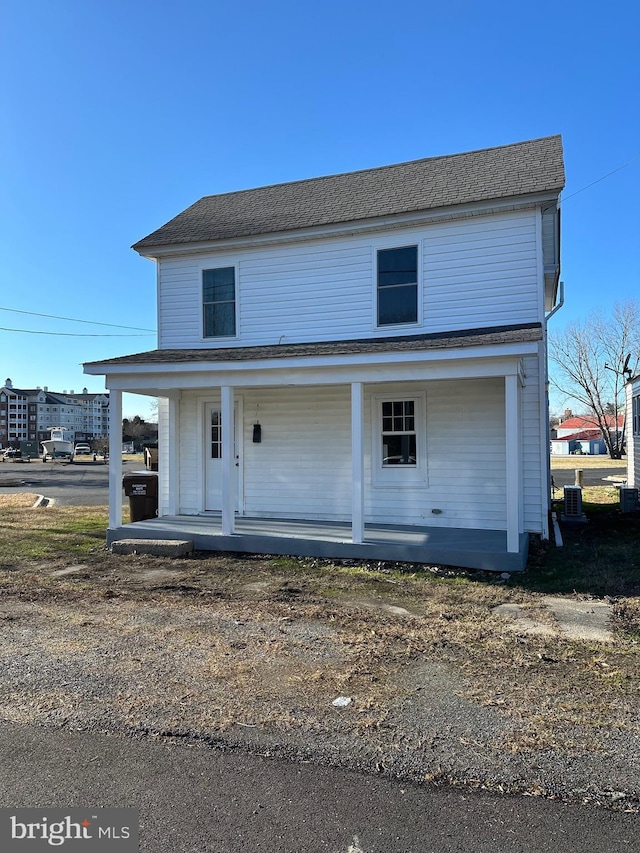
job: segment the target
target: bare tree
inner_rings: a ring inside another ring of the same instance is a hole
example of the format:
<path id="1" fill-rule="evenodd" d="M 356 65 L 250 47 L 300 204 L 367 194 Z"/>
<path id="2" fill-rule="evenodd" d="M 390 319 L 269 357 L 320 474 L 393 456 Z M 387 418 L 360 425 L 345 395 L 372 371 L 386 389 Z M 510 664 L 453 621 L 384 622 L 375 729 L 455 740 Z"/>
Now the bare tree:
<path id="1" fill-rule="evenodd" d="M 570 323 L 563 330 L 549 334 L 549 356 L 551 364 L 551 382 L 561 392 L 584 406 L 596 425 L 601 430 L 610 458 L 620 458 L 624 444 L 624 423 L 620 434 L 618 430 L 619 416 L 624 413 L 624 384 L 629 375 L 636 373 L 640 359 L 640 304 L 634 300 L 615 304 L 611 315 L 594 314 L 583 320 Z"/>

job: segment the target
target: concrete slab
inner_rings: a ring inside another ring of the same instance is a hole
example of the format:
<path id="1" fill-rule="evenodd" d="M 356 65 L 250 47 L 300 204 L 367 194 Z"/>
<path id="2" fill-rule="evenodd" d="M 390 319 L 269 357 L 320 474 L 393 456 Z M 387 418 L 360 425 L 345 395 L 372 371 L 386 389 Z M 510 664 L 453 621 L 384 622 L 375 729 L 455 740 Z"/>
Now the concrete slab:
<path id="1" fill-rule="evenodd" d="M 577 600 L 565 598 L 545 597 L 542 601 L 551 611 L 558 622 L 561 634 L 571 639 L 591 640 L 601 642 L 607 642 L 612 641 L 613 637 L 610 626 L 612 614 L 612 605 L 599 600 Z"/>
<path id="2" fill-rule="evenodd" d="M 513 627 L 526 634 L 547 635 L 553 635 L 557 633 L 556 629 L 552 625 L 534 620 L 527 613 L 526 609 L 518 604 L 509 603 L 497 606 L 493 609 L 493 613 L 501 617 L 513 622 Z"/>
<path id="3" fill-rule="evenodd" d="M 613 640 L 610 624 L 612 613 L 612 605 L 598 600 L 578 600 L 546 596 L 540 601 L 550 612 L 554 618 L 554 625 L 532 619 L 525 606 L 512 603 L 500 605 L 493 609 L 493 613 L 510 621 L 513 629 L 529 634 L 564 636 L 569 639 L 598 642 L 609 642 Z"/>
<path id="4" fill-rule="evenodd" d="M 80 565 L 76 565 L 58 570 L 52 572 L 51 575 L 53 577 L 63 577 L 79 573 L 88 569 L 88 567 L 85 563 Z"/>
<path id="5" fill-rule="evenodd" d="M 138 539 L 124 539 L 113 542 L 111 545 L 112 552 L 118 554 L 130 554 L 135 553 L 155 556 L 176 557 L 184 556 L 192 552 L 194 549 L 193 541 L 189 540 Z"/>

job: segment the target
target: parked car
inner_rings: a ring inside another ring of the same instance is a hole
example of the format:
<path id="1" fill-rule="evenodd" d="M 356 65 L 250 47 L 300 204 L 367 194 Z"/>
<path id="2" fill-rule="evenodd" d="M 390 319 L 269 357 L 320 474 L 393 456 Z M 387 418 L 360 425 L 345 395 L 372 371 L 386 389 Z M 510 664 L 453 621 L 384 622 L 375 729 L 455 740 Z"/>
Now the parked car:
<path id="1" fill-rule="evenodd" d="M 3 461 L 9 461 L 15 459 L 19 459 L 23 456 L 20 449 L 9 448 L 2 452 L 0 459 Z"/>
<path id="2" fill-rule="evenodd" d="M 92 453 L 91 449 L 89 445 L 84 443 L 79 443 L 75 446 L 74 455 L 89 455 Z"/>

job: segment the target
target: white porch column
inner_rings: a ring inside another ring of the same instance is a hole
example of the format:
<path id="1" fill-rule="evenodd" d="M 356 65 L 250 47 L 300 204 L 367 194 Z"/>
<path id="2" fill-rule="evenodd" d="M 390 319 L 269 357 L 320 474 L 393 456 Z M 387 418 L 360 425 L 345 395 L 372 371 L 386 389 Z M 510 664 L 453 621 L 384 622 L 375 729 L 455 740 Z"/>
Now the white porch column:
<path id="1" fill-rule="evenodd" d="M 168 399 L 168 443 L 167 466 L 167 515 L 178 515 L 180 486 L 179 481 L 179 395 L 171 395 Z"/>
<path id="2" fill-rule="evenodd" d="M 234 533 L 235 481 L 234 413 L 234 388 L 230 386 L 221 386 L 222 465 L 222 535 L 230 535 Z"/>
<path id="3" fill-rule="evenodd" d="M 361 544 L 364 540 L 364 466 L 363 443 L 363 383 L 354 381 L 351 385 L 351 427 L 352 449 L 352 542 Z"/>
<path id="4" fill-rule="evenodd" d="M 109 528 L 115 528 L 121 526 L 122 522 L 123 498 L 122 471 L 122 391 L 109 390 Z"/>
<path id="5" fill-rule="evenodd" d="M 520 408 L 519 379 L 518 374 L 505 376 L 505 414 L 506 436 L 506 506 L 507 528 L 507 553 L 517 553 L 519 549 L 519 536 L 521 525 L 522 484 L 520 456 Z"/>

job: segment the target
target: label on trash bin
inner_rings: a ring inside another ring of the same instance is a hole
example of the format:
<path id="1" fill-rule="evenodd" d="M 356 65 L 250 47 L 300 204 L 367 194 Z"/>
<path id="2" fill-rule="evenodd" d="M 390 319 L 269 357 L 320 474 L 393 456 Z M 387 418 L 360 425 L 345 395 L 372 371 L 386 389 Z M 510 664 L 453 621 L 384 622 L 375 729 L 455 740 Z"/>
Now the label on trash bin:
<path id="1" fill-rule="evenodd" d="M 147 496 L 147 483 L 135 483 L 130 485 L 130 496 Z"/>

